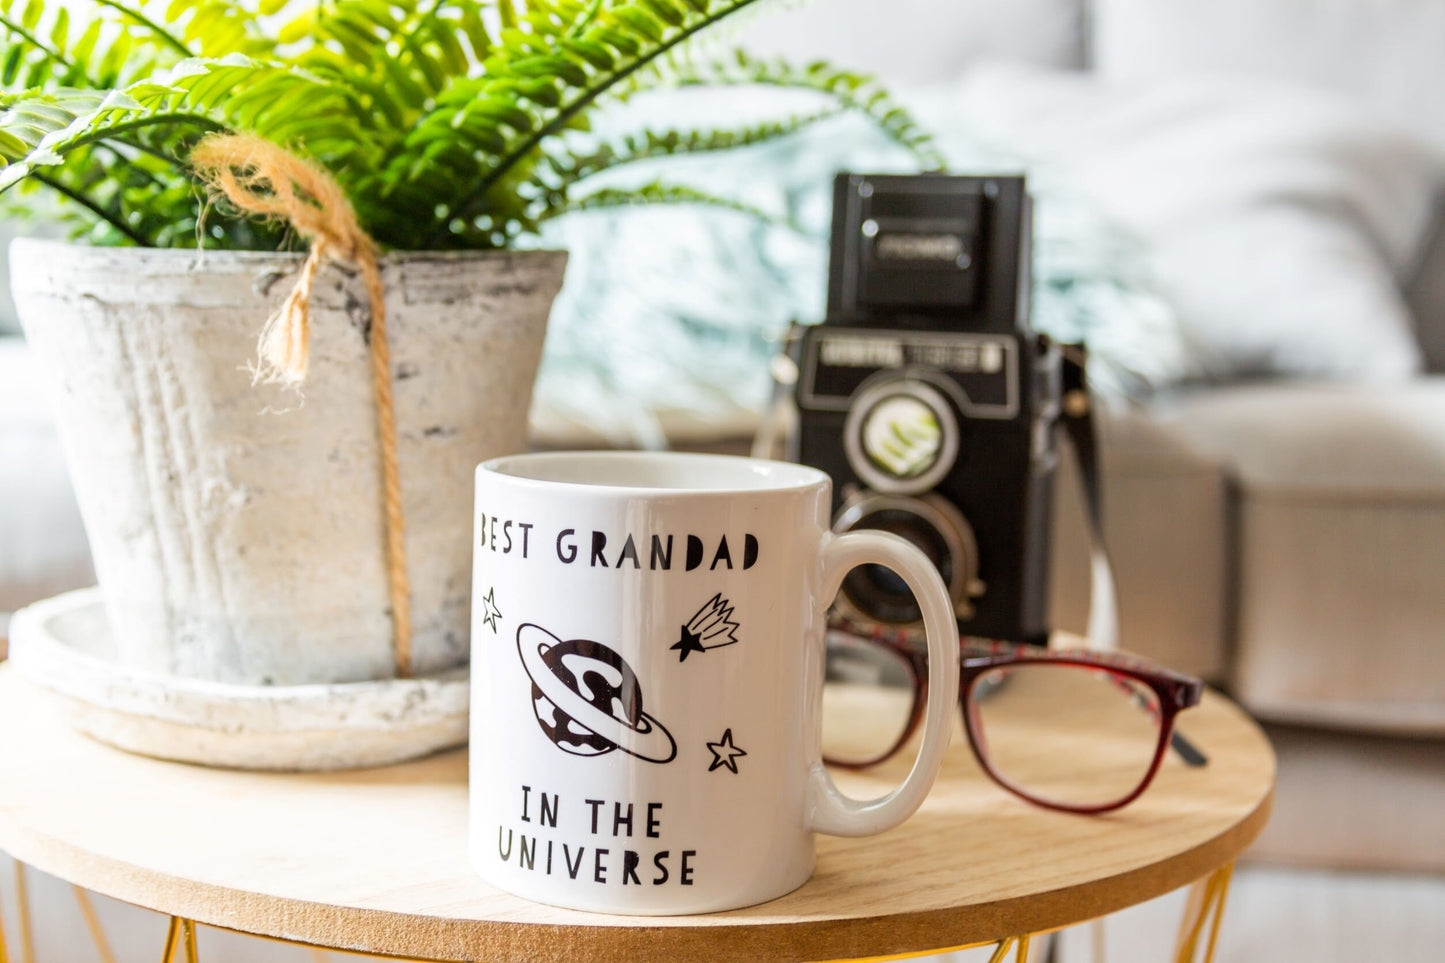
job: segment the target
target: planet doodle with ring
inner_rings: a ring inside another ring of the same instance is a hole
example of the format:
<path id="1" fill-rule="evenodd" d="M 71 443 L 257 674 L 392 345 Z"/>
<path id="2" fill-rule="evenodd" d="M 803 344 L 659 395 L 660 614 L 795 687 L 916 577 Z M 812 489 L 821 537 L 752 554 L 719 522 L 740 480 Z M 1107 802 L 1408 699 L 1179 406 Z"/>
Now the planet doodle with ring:
<path id="1" fill-rule="evenodd" d="M 587 639 L 562 640 L 537 624 L 526 623 L 517 630 L 517 645 L 522 665 L 531 682 L 533 708 L 542 731 L 559 749 L 578 756 L 598 756 L 617 750 L 647 762 L 668 763 L 676 756 L 676 742 L 664 726 L 643 710 L 642 690 L 634 671 L 618 653 L 606 645 Z"/>

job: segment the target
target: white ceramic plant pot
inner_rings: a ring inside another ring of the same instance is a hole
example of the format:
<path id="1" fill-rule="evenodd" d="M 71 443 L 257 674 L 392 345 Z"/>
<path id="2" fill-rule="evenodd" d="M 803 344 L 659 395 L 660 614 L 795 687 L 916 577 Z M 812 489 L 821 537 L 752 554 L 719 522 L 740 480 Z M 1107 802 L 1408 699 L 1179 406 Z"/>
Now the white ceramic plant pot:
<path id="1" fill-rule="evenodd" d="M 293 255 L 98 248 L 20 240 L 10 250 L 14 294 L 27 337 L 54 388 L 53 401 L 121 663 L 147 672 L 247 685 L 356 682 L 390 677 L 393 661 L 376 417 L 367 341 L 370 316 L 360 279 L 335 266 L 323 269 L 312 302 L 310 371 L 302 392 L 251 383 L 259 329 L 290 288 L 302 258 Z M 412 600 L 414 670 L 420 675 L 462 665 L 468 656 L 471 475 L 478 461 L 524 448 L 527 413 L 550 306 L 561 284 L 567 256 L 559 251 L 389 255 L 383 262 Z"/>

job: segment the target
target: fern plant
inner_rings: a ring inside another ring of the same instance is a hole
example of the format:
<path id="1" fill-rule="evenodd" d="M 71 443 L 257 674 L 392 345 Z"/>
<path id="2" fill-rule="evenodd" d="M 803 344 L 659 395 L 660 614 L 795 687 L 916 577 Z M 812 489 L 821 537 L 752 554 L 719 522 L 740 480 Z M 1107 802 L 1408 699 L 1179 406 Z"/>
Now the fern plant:
<path id="1" fill-rule="evenodd" d="M 198 138 L 218 129 L 256 133 L 317 162 L 339 180 L 365 228 L 382 246 L 397 249 L 476 249 L 507 247 L 553 218 L 572 211 L 649 201 L 716 204 L 761 215 L 737 202 L 664 181 L 627 189 L 594 185 L 593 177 L 622 165 L 669 155 L 736 148 L 782 138 L 844 111 L 861 111 L 930 167 L 939 163 L 928 138 L 886 92 L 868 78 L 820 63 L 801 68 L 736 53 L 705 57 L 692 39 L 762 0 L 318 0 L 65 0 L 0 0 L 0 191 L 51 192 L 61 210 L 94 243 L 270 249 L 286 244 L 281 227 L 203 210 L 204 197 L 185 159 Z M 698 84 L 763 85 L 815 91 L 828 106 L 783 120 L 735 129 L 649 130 L 610 140 L 587 135 L 595 110 L 654 89 Z"/>

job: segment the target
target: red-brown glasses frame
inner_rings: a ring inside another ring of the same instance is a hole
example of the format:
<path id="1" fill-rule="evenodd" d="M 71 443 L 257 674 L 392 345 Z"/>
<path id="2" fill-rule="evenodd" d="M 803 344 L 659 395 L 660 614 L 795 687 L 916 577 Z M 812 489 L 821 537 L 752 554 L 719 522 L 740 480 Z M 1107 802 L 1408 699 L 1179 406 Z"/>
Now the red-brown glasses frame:
<path id="1" fill-rule="evenodd" d="M 969 744 L 983 771 L 1003 788 L 1032 803 L 1049 809 L 1084 814 L 1096 814 L 1120 809 L 1137 799 L 1152 783 L 1170 747 L 1189 766 L 1207 765 L 1207 756 L 1174 729 L 1178 713 L 1199 703 L 1204 687 L 1201 680 L 1125 654 L 1092 650 L 1053 650 L 1027 645 L 965 639 L 961 660 L 959 702 Z M 1147 772 L 1133 791 L 1119 799 L 1100 804 L 1070 804 L 1037 796 L 1006 778 L 992 766 L 985 747 L 973 692 L 981 679 L 993 669 L 1029 664 L 1071 665 L 1106 673 L 1116 679 L 1137 681 L 1156 695 L 1159 717 L 1159 737 Z M 913 682 L 913 699 L 907 725 L 897 740 L 878 757 L 857 763 L 826 759 L 829 764 L 856 770 L 876 765 L 896 754 L 911 739 L 920 723 L 927 689 L 926 656 L 903 635 L 882 630 L 864 631 L 848 624 L 844 630 L 856 640 L 889 648 L 909 664 Z"/>

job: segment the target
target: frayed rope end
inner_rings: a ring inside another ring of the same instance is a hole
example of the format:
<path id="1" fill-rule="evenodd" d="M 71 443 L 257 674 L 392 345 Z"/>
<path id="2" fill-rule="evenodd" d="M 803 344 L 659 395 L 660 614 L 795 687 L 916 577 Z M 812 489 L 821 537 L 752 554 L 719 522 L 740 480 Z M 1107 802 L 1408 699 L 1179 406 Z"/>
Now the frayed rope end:
<path id="1" fill-rule="evenodd" d="M 258 339 L 257 383 L 274 383 L 296 388 L 306 379 L 309 357 L 309 304 L 317 272 L 325 259 L 332 257 L 360 263 L 375 262 L 376 246 L 361 228 L 346 196 L 327 172 L 261 137 L 239 134 L 211 134 L 193 149 L 189 159 L 196 173 L 209 190 L 211 203 L 223 199 L 243 213 L 287 221 L 311 246 L 297 282 L 277 312 L 267 322 Z"/>

